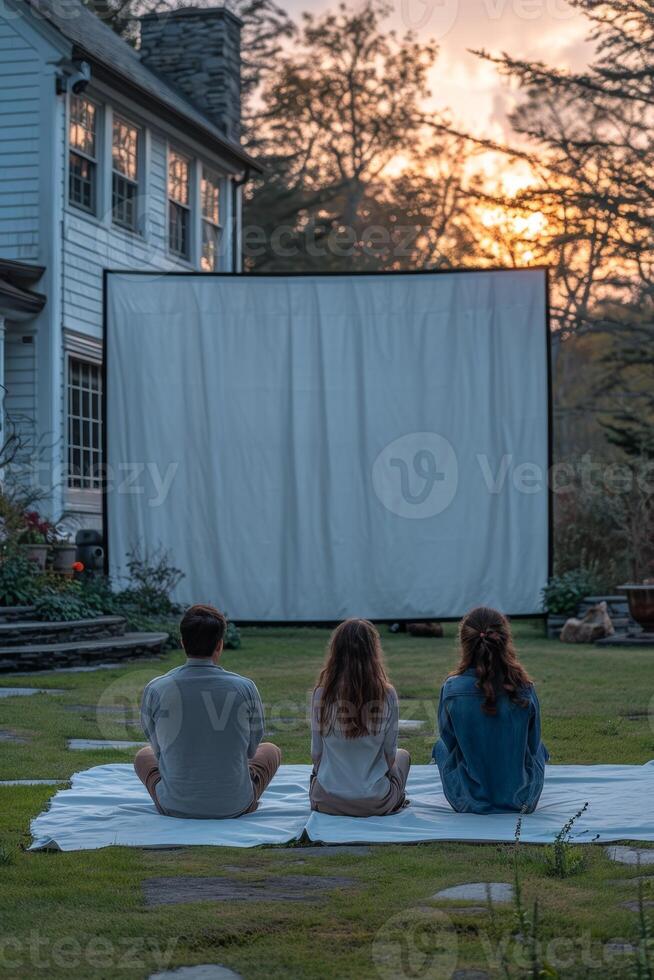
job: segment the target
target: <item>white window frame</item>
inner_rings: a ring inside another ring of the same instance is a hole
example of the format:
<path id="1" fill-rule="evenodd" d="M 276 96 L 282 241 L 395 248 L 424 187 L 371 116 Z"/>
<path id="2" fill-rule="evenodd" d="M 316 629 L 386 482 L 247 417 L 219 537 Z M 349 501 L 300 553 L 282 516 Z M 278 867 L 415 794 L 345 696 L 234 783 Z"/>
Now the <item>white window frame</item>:
<path id="1" fill-rule="evenodd" d="M 143 210 L 142 206 L 143 196 L 145 165 L 144 167 L 146 135 L 144 127 L 134 121 L 130 115 L 111 107 L 111 111 L 107 113 L 109 126 L 109 159 L 110 185 L 108 189 L 110 204 L 110 219 L 113 228 L 133 234 L 143 234 Z M 136 181 L 133 181 L 114 169 L 113 162 L 113 150 L 114 126 L 116 119 L 136 130 L 137 134 Z M 131 227 L 117 221 L 114 216 L 114 177 L 124 180 L 136 187 L 134 223 Z"/>
<path id="2" fill-rule="evenodd" d="M 102 508 L 102 488 L 88 488 L 70 487 L 69 482 L 70 428 L 69 392 L 70 384 L 70 369 L 72 360 L 88 363 L 100 369 L 100 383 L 103 384 L 102 371 L 102 348 L 100 342 L 90 337 L 66 330 L 64 336 L 64 437 L 65 509 L 89 513 L 100 513 Z M 105 421 L 102 416 L 103 405 L 102 388 L 100 388 L 99 409 L 100 437 L 100 454 L 101 466 L 104 461 L 102 457 L 103 442 L 102 431 Z"/>
<path id="3" fill-rule="evenodd" d="M 225 180 L 223 176 L 218 170 L 202 161 L 198 161 L 198 184 L 200 189 L 198 267 L 203 271 L 220 271 L 223 264 L 222 259 L 223 216 L 225 201 Z M 218 218 L 217 222 L 205 217 L 202 198 L 202 185 L 205 172 L 215 180 L 218 190 Z M 211 228 L 215 239 L 215 263 L 213 269 L 206 270 L 201 267 L 204 259 L 205 227 Z"/>
<path id="4" fill-rule="evenodd" d="M 67 101 L 66 126 L 66 200 L 69 207 L 73 209 L 76 213 L 97 218 L 102 209 L 102 188 L 104 169 L 104 118 L 103 105 L 95 99 L 85 93 L 79 96 L 71 94 Z M 76 97 L 93 105 L 96 111 L 95 122 L 95 157 L 91 157 L 83 151 L 73 146 L 70 139 L 70 132 L 72 117 L 72 101 Z M 70 159 L 72 153 L 93 164 L 95 177 L 94 184 L 94 198 L 92 208 L 88 209 L 72 199 L 70 191 Z"/>
<path id="5" fill-rule="evenodd" d="M 173 260 L 190 265 L 194 265 L 197 254 L 197 220 L 199 191 L 197 179 L 197 163 L 192 154 L 175 144 L 167 143 L 166 151 L 165 196 L 166 219 L 165 223 L 166 235 L 166 252 Z M 188 161 L 188 205 L 183 204 L 170 197 L 169 186 L 171 157 L 174 153 Z M 188 215 L 188 226 L 187 230 L 188 246 L 187 254 L 183 255 L 171 249 L 171 220 L 171 203 L 186 210 Z"/>

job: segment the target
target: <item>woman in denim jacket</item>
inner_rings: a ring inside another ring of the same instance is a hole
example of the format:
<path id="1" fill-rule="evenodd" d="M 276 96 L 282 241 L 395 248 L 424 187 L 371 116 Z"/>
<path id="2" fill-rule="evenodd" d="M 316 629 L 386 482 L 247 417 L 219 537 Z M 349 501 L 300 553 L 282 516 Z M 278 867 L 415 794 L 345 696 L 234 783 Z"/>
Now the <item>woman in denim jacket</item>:
<path id="1" fill-rule="evenodd" d="M 517 659 L 509 623 L 504 615 L 490 608 L 479 607 L 467 614 L 461 622 L 459 632 L 461 655 L 459 666 L 448 677 L 441 690 L 438 717 L 440 736 L 433 749 L 433 756 L 439 768 L 445 796 L 455 811 L 485 814 L 510 811 L 533 812 L 543 790 L 544 770 L 549 754 L 541 740 L 540 709 L 533 683 Z"/>

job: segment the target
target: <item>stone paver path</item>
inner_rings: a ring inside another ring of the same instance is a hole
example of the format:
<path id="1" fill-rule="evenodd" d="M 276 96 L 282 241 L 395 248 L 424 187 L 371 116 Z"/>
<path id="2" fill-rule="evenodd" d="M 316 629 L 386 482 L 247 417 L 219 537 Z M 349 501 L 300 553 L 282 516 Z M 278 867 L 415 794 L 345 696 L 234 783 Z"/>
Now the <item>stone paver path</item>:
<path id="1" fill-rule="evenodd" d="M 226 967 L 216 964 L 204 964 L 202 965 L 181 967 L 176 969 L 159 972 L 150 976 L 149 980 L 184 980 L 241 980 L 240 975 Z"/>
<path id="2" fill-rule="evenodd" d="M 398 725 L 399 734 L 406 734 L 421 732 L 425 726 L 425 722 L 421 720 L 404 719 L 400 719 Z"/>
<path id="3" fill-rule="evenodd" d="M 629 910 L 627 911 L 638 912 L 639 910 L 639 904 L 638 900 L 630 900 L 620 904 L 620 907 Z M 643 905 L 645 909 L 649 909 L 654 908 L 654 901 L 650 900 L 644 900 Z"/>
<path id="4" fill-rule="evenodd" d="M 44 785 L 60 785 L 66 782 L 68 780 L 60 779 L 16 779 L 14 780 L 0 780 L 0 786 L 21 786 Z"/>
<path id="5" fill-rule="evenodd" d="M 160 905 L 183 904 L 205 901 L 221 902 L 226 901 L 314 901 L 323 892 L 350 887 L 356 883 L 353 879 L 330 876 L 289 875 L 285 876 L 273 876 L 257 880 L 248 880 L 225 877 L 207 877 L 185 876 L 151 878 L 144 880 L 143 887 L 146 905 L 151 907 Z"/>
<path id="6" fill-rule="evenodd" d="M 615 940 L 605 944 L 603 948 L 605 953 L 609 955 L 631 954 L 636 952 L 636 948 L 633 944 L 619 940 Z"/>
<path id="7" fill-rule="evenodd" d="M 16 697 L 23 696 L 29 696 L 39 694 L 62 694 L 67 693 L 63 690 L 57 689 L 44 689 L 24 687 L 0 687 L 0 698 Z"/>
<path id="8" fill-rule="evenodd" d="M 630 878 L 614 879 L 608 881 L 607 883 L 611 886 L 619 887 L 630 886 L 638 887 L 637 886 L 639 882 L 648 883 L 654 886 L 654 875 L 646 875 L 634 876 Z"/>
<path id="9" fill-rule="evenodd" d="M 606 849 L 607 856 L 612 860 L 622 864 L 633 865 L 654 865 L 654 849 L 635 848 L 624 846 L 611 846 Z"/>
<path id="10" fill-rule="evenodd" d="M 142 741 L 114 740 L 90 739 L 77 739 L 73 738 L 68 740 L 68 749 L 75 751 L 83 751 L 103 749 L 133 749 L 142 747 L 146 743 Z"/>
<path id="11" fill-rule="evenodd" d="M 457 900 L 478 902 L 487 900 L 489 888 L 491 900 L 498 905 L 511 902 L 513 898 L 513 886 L 508 883 L 489 883 L 479 882 L 457 885 L 440 891 L 431 896 L 432 900 Z"/>
<path id="12" fill-rule="evenodd" d="M 27 744 L 28 742 L 28 737 L 21 736 L 14 732 L 9 730 L 0 730 L 0 743 Z"/>
<path id="13" fill-rule="evenodd" d="M 72 667 L 65 667 L 48 669 L 47 674 L 51 675 L 71 673 L 79 673 L 94 672 L 100 670 L 107 670 L 120 668 L 134 662 L 126 659 L 123 663 L 107 663 L 88 665 L 83 665 Z M 32 677 L 36 674 L 44 671 L 27 671 L 23 672 L 12 672 L 12 677 Z M 139 658 L 139 662 L 152 662 L 152 660 L 158 658 Z"/>

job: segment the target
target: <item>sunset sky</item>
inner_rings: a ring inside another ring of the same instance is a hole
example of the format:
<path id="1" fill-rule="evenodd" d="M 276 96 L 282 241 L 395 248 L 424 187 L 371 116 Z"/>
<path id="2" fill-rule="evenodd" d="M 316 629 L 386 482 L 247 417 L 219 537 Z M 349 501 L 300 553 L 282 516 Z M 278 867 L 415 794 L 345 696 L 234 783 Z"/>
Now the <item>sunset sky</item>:
<path id="1" fill-rule="evenodd" d="M 440 44 L 440 54 L 431 79 L 434 108 L 451 108 L 454 120 L 476 134 L 500 138 L 508 137 L 510 130 L 505 116 L 512 106 L 512 96 L 505 80 L 500 78 L 493 67 L 468 52 L 470 48 L 485 48 L 492 53 L 507 52 L 519 58 L 542 60 L 563 67 L 581 67 L 589 60 L 590 46 L 584 41 L 589 26 L 588 21 L 579 15 L 563 0 L 394 0 L 394 11 L 388 22 L 401 34 L 411 27 L 424 41 L 432 38 Z M 284 7 L 297 21 L 302 11 L 320 12 L 337 7 L 335 0 L 286 0 Z"/>

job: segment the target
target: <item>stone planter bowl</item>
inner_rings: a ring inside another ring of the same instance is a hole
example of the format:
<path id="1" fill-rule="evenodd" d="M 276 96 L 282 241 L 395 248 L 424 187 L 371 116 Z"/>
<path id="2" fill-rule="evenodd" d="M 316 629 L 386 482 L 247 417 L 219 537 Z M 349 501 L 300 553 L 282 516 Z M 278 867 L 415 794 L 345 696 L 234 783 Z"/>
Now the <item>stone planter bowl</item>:
<path id="1" fill-rule="evenodd" d="M 27 558 L 35 563 L 41 571 L 45 570 L 48 551 L 48 544 L 32 543 L 21 544 L 21 548 Z"/>
<path id="2" fill-rule="evenodd" d="M 76 559 L 76 544 L 63 543 L 54 546 L 53 571 L 73 574 L 72 566 Z"/>
<path id="3" fill-rule="evenodd" d="M 642 628 L 646 632 L 654 632 L 654 584 L 633 584 L 629 583 L 619 587 L 619 591 L 626 593 L 631 616 Z"/>

